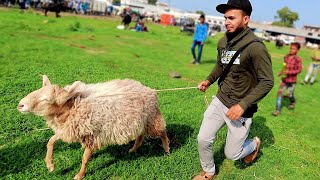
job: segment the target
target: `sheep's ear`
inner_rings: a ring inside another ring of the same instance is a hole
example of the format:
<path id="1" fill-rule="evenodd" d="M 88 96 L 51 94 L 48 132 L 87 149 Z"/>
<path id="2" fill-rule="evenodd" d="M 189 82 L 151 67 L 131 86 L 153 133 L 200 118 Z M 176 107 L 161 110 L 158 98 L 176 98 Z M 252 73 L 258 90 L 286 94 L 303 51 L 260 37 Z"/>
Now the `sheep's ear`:
<path id="1" fill-rule="evenodd" d="M 46 75 L 43 75 L 43 87 L 46 86 L 52 85 L 51 84 L 51 83 L 49 79 Z"/>
<path id="2" fill-rule="evenodd" d="M 79 81 L 77 81 L 73 83 L 68 89 L 69 90 L 65 90 L 62 94 L 58 96 L 56 100 L 57 104 L 62 105 L 64 104 L 69 100 L 74 97 L 78 96 L 80 93 L 76 91 L 76 88 L 82 83 Z"/>

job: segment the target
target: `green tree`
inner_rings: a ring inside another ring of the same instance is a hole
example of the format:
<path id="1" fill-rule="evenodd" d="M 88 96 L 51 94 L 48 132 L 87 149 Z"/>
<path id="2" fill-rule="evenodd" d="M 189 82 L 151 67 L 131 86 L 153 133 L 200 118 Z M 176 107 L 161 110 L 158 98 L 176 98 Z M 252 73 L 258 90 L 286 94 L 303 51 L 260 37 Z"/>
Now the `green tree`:
<path id="1" fill-rule="evenodd" d="M 285 7 L 277 11 L 278 16 L 275 16 L 276 19 L 280 19 L 279 20 L 272 23 L 273 25 L 289 27 L 293 27 L 295 22 L 295 21 L 299 20 L 299 14 L 296 12 L 291 11 L 286 5 Z"/>
<path id="2" fill-rule="evenodd" d="M 121 4 L 121 0 L 113 0 L 113 4 L 120 5 Z"/>
<path id="3" fill-rule="evenodd" d="M 157 0 L 148 0 L 148 4 L 153 4 L 154 6 L 157 2 Z"/>
<path id="4" fill-rule="evenodd" d="M 201 14 L 205 15 L 205 13 L 203 11 L 199 10 L 195 12 L 197 13 L 195 14 Z"/>

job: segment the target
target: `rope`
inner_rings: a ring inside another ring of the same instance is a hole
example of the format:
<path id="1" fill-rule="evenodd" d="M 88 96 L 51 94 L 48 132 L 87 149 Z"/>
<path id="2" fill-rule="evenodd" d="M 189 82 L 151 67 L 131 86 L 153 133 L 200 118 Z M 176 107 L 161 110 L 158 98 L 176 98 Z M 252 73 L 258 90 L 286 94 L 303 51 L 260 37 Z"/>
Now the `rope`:
<path id="1" fill-rule="evenodd" d="M 198 89 L 198 87 L 186 87 L 184 88 L 177 88 L 167 89 L 155 90 L 153 91 L 160 92 L 172 91 L 183 90 L 194 89 Z"/>

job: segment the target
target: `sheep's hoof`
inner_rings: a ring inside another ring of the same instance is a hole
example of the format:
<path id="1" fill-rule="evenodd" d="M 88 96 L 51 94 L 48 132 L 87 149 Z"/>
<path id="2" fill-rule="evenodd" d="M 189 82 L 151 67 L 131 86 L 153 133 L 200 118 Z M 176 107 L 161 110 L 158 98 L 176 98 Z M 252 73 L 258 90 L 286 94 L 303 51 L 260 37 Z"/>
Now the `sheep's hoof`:
<path id="1" fill-rule="evenodd" d="M 136 149 L 132 148 L 129 150 L 129 154 L 130 153 L 136 152 Z"/>
<path id="2" fill-rule="evenodd" d="M 170 156 L 170 152 L 169 151 L 164 153 L 168 156 Z"/>
<path id="3" fill-rule="evenodd" d="M 83 179 L 84 176 L 83 176 L 79 174 L 78 174 L 72 179 L 75 180 L 79 180 Z"/>
<path id="4" fill-rule="evenodd" d="M 54 165 L 47 165 L 47 168 L 49 172 L 53 172 L 54 170 Z"/>

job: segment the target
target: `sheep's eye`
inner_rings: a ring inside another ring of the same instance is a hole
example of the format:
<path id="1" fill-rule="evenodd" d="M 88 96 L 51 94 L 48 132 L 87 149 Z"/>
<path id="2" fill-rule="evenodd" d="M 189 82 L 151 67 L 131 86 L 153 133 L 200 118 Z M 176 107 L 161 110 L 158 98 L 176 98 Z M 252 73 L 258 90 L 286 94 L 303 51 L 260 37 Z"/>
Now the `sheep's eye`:
<path id="1" fill-rule="evenodd" d="M 41 98 L 40 102 L 41 100 L 41 102 L 45 101 L 49 101 L 49 100 L 45 98 Z"/>

